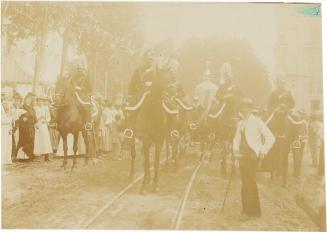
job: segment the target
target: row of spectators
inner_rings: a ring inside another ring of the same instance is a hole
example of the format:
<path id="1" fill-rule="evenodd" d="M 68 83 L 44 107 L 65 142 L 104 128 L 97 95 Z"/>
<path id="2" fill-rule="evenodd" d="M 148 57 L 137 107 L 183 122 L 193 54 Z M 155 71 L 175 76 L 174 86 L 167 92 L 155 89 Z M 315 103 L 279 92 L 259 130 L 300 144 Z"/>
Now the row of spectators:
<path id="1" fill-rule="evenodd" d="M 56 156 L 63 156 L 63 144 L 55 125 L 53 114 L 53 109 L 51 99 L 41 95 L 35 95 L 31 93 L 27 94 L 24 98 L 11 88 L 4 88 L 1 95 L 2 105 L 2 164 L 8 164 L 19 161 L 29 161 L 33 160 L 37 157 L 44 157 L 44 161 L 49 161 L 52 154 Z M 121 159 L 121 138 L 119 130 L 119 125 L 124 117 L 120 103 L 113 104 L 108 100 L 102 102 L 102 111 L 101 120 L 98 128 L 95 127 L 98 147 L 97 148 L 98 152 L 102 154 L 109 153 L 114 153 L 117 159 Z M 83 138 L 80 132 L 78 147 L 78 155 L 85 155 L 85 146 Z M 70 133 L 68 136 L 68 155 L 73 155 L 73 137 Z"/>

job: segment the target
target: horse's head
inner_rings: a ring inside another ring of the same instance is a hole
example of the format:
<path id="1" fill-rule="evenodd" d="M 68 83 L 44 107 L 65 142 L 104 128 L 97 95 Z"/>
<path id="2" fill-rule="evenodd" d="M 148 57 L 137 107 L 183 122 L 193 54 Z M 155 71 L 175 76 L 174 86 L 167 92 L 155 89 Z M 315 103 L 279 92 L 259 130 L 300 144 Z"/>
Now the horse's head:
<path id="1" fill-rule="evenodd" d="M 73 89 L 72 85 L 69 80 L 68 80 L 64 78 L 58 78 L 56 85 L 55 91 L 54 104 L 58 106 L 62 106 L 68 104 L 72 101 L 74 96 L 73 93 Z"/>

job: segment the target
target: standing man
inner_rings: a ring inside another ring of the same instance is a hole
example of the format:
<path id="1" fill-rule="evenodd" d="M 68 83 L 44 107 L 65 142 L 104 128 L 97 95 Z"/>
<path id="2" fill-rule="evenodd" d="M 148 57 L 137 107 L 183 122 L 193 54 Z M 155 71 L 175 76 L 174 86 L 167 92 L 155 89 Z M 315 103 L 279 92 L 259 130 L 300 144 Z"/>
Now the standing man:
<path id="1" fill-rule="evenodd" d="M 288 162 L 288 155 L 290 151 L 290 146 L 292 141 L 290 141 L 289 136 L 288 121 L 287 117 L 290 111 L 295 105 L 294 99 L 291 93 L 286 86 L 286 82 L 284 78 L 281 77 L 277 79 L 276 86 L 276 90 L 272 92 L 268 100 L 268 115 L 274 115 L 275 121 L 271 124 L 270 128 L 272 132 L 276 138 L 276 142 L 274 145 L 270 154 L 272 163 L 271 172 L 272 170 L 272 177 L 273 179 L 277 173 L 278 176 L 282 176 L 283 184 L 285 187 L 287 182 Z"/>
<path id="2" fill-rule="evenodd" d="M 242 186 L 241 194 L 242 204 L 242 220 L 246 220 L 250 217 L 261 217 L 261 210 L 260 203 L 256 181 L 256 173 L 259 160 L 265 156 L 274 144 L 275 138 L 269 129 L 261 119 L 252 114 L 253 101 L 249 98 L 244 98 L 241 103 L 241 108 L 242 120 L 238 123 L 236 133 L 233 140 L 233 152 L 236 159 L 236 163 L 240 163 L 241 178 Z"/>

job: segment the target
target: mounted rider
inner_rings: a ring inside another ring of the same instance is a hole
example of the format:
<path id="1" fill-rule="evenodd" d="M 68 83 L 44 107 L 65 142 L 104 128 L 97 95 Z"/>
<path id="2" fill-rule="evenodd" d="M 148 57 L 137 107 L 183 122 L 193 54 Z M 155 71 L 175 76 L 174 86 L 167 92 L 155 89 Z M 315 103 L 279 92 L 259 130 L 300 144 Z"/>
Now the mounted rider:
<path id="1" fill-rule="evenodd" d="M 219 109 L 223 109 L 224 112 L 221 115 L 221 119 L 218 121 L 220 122 L 217 129 L 218 133 L 217 134 L 223 148 L 223 156 L 221 160 L 221 172 L 224 174 L 226 171 L 226 156 L 232 152 L 231 147 L 232 141 L 236 128 L 239 116 L 238 113 L 240 99 L 240 95 L 239 90 L 236 84 L 233 76 L 231 64 L 229 63 L 224 63 L 220 69 L 220 77 L 221 83 L 216 94 L 216 102 L 218 103 Z"/>
<path id="2" fill-rule="evenodd" d="M 276 110 L 281 113 L 287 113 L 295 106 L 295 102 L 293 97 L 291 93 L 287 88 L 286 85 L 286 81 L 284 77 L 279 77 L 276 81 L 276 88 L 271 94 L 268 101 L 268 112 L 271 113 Z"/>
<path id="3" fill-rule="evenodd" d="M 291 110 L 295 104 L 294 99 L 291 93 L 287 88 L 285 79 L 282 75 L 276 79 L 276 88 L 271 94 L 268 100 L 268 115 L 270 115 L 266 123 L 270 125 L 269 126 L 276 139 L 276 141 L 269 155 L 271 160 L 271 166 L 270 168 L 273 174 L 272 178 L 276 174 L 282 176 L 284 185 L 286 184 L 288 164 L 288 154 L 290 150 L 290 144 L 294 141 L 290 141 L 290 129 L 288 120 L 289 114 Z M 275 120 L 270 123 L 273 117 Z"/>
<path id="4" fill-rule="evenodd" d="M 229 63 L 224 63 L 221 68 L 220 71 L 221 79 L 221 83 L 216 94 L 216 101 L 221 105 L 225 103 L 229 106 L 225 109 L 229 112 L 227 114 L 230 119 L 234 117 L 236 117 L 238 108 L 237 103 L 239 100 L 240 95 L 239 92 L 238 88 L 235 83 L 235 80 L 232 73 L 231 64 Z"/>
<path id="5" fill-rule="evenodd" d="M 94 95 L 93 97 L 92 92 L 92 86 L 90 82 L 90 78 L 86 75 L 86 71 L 83 64 L 79 63 L 75 64 L 73 64 L 70 71 L 68 76 L 67 77 L 68 82 L 70 85 L 74 90 L 77 101 L 83 116 L 84 116 L 86 122 L 92 123 L 94 116 L 97 112 Z"/>
<path id="6" fill-rule="evenodd" d="M 155 72 L 154 59 L 154 55 L 152 50 L 148 50 L 144 55 L 143 58 L 143 62 L 140 67 L 137 68 L 134 72 L 131 79 L 128 91 L 129 97 L 130 98 L 132 98 L 132 102 L 128 101 L 132 104 L 139 100 L 139 99 L 144 93 L 147 90 L 151 87 Z"/>

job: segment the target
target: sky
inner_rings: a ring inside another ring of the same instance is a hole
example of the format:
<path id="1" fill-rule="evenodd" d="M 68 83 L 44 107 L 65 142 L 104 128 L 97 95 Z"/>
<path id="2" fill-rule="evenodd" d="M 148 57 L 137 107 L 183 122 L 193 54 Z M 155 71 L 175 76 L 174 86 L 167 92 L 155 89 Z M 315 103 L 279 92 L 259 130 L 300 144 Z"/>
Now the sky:
<path id="1" fill-rule="evenodd" d="M 274 45 L 277 40 L 277 32 L 276 23 L 279 16 L 280 4 L 240 4 L 232 3 L 228 4 L 222 3 L 170 3 L 145 3 L 139 8 L 142 12 L 142 28 L 145 34 L 146 43 L 149 47 L 162 40 L 171 39 L 176 42 L 177 47 L 190 37 L 195 37 L 204 38 L 213 35 L 235 36 L 248 39 L 252 45 L 257 55 L 266 66 L 269 72 L 273 72 L 275 65 Z M 47 40 L 46 57 L 43 75 L 46 80 L 53 82 L 55 81 L 60 71 L 60 64 L 62 40 L 60 36 L 54 33 L 50 33 Z M 31 40 L 19 42 L 17 50 L 21 51 L 21 55 L 18 59 L 18 62 L 28 73 L 33 74 L 34 68 L 34 59 L 32 53 L 32 45 Z"/>
<path id="2" fill-rule="evenodd" d="M 274 52 L 273 48 L 277 38 L 275 24 L 276 13 L 277 8 L 270 4 L 241 4 L 193 3 L 189 4 L 177 3 L 166 3 L 162 5 L 149 5 L 144 7 L 144 28 L 147 41 L 152 45 L 159 41 L 169 38 L 176 41 L 176 46 L 191 37 L 197 37 L 202 38 L 214 35 L 236 36 L 247 39 L 250 41 L 258 56 L 268 68 L 268 70 L 273 69 L 274 65 Z"/>

